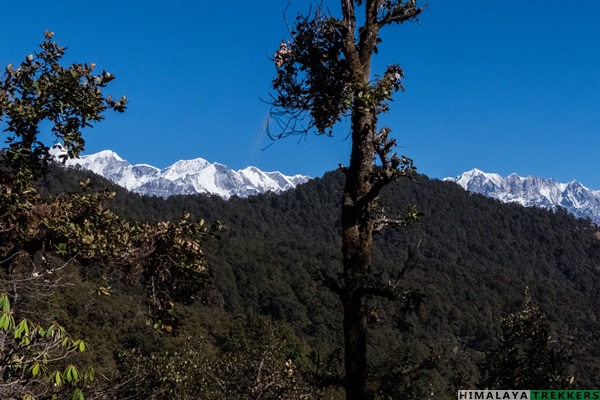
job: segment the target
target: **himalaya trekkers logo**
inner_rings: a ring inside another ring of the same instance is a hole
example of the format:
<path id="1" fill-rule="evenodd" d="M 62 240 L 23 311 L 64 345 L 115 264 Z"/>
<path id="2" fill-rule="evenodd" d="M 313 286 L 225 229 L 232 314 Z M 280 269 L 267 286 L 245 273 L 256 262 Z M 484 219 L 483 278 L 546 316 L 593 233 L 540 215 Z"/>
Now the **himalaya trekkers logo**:
<path id="1" fill-rule="evenodd" d="M 528 400 L 532 398 L 528 396 L 530 391 L 526 390 L 459 390 L 457 399 L 460 400 L 500 400 L 498 399 L 517 400 L 525 399 Z"/>
<path id="2" fill-rule="evenodd" d="M 600 390 L 459 390 L 457 399 L 460 400 L 600 400 Z"/>

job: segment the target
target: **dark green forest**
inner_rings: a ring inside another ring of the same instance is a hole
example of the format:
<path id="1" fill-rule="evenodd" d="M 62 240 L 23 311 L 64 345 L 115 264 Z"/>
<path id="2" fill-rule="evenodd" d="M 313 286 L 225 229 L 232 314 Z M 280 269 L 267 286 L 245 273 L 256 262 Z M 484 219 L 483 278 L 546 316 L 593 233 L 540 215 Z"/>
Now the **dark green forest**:
<path id="1" fill-rule="evenodd" d="M 185 211 L 191 213 L 191 218 L 222 222 L 228 229 L 203 243 L 211 278 L 194 301 L 185 300 L 175 305 L 172 332 L 151 325 L 142 284 L 128 284 L 121 270 L 96 263 L 69 266 L 68 284 L 58 286 L 44 304 L 72 335 L 84 338 L 90 347 L 87 360 L 117 388 L 118 398 L 166 398 L 164 393 L 176 393 L 175 398 L 253 398 L 262 389 L 268 398 L 301 398 L 301 393 L 316 399 L 341 397 L 339 389 L 341 334 L 340 302 L 323 283 L 318 271 L 324 267 L 335 278 L 340 266 L 340 233 L 339 212 L 343 175 L 333 171 L 287 192 L 224 200 L 214 195 L 174 196 L 165 200 L 130 193 L 91 173 L 54 167 L 41 183 L 41 194 L 65 196 L 68 191 L 78 191 L 78 182 L 90 178 L 95 189 L 107 188 L 118 193 L 108 206 L 125 220 L 152 223 L 163 220 L 178 220 Z M 597 227 L 588 220 L 578 220 L 561 210 L 554 212 L 508 204 L 469 193 L 453 183 L 431 180 L 421 174 L 413 181 L 398 182 L 385 189 L 380 201 L 396 213 L 413 203 L 425 214 L 415 226 L 386 232 L 376 238 L 376 275 L 385 280 L 405 268 L 402 282 L 408 292 L 415 293 L 415 302 L 375 302 L 371 312 L 372 331 L 369 355 L 374 374 L 383 379 L 381 398 L 454 398 L 457 389 L 485 387 L 490 375 L 503 369 L 494 358 L 502 348 L 503 321 L 526 308 L 525 289 L 538 309 L 537 321 L 548 333 L 541 346 L 553 356 L 555 373 L 565 379 L 569 388 L 596 388 L 600 365 L 597 292 L 599 283 L 600 247 Z M 252 387 L 259 380 L 251 365 L 259 365 L 268 352 L 278 390 Z M 212 365 L 208 370 L 184 367 L 189 363 Z M 98 289 L 110 287 L 110 296 L 101 295 Z M 283 374 L 287 362 L 293 372 Z M 184 377 L 176 379 L 173 368 Z M 227 360 L 244 360 L 229 365 Z"/>

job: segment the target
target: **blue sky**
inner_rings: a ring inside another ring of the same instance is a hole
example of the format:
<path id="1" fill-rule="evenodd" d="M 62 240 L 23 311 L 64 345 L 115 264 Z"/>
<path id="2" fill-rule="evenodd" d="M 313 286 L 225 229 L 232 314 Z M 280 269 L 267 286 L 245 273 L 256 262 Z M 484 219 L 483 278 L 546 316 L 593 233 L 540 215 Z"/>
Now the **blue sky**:
<path id="1" fill-rule="evenodd" d="M 0 31 L 0 66 L 17 63 L 36 50 L 46 28 L 55 32 L 55 41 L 68 48 L 67 62 L 93 62 L 117 76 L 106 93 L 129 98 L 129 108 L 125 114 L 108 114 L 105 121 L 85 132 L 87 154 L 110 148 L 131 163 L 145 163 L 163 168 L 179 160 L 200 157 L 238 169 L 253 165 L 267 171 L 318 176 L 349 160 L 348 127 L 340 125 L 332 137 L 289 138 L 272 144 L 262 129 L 270 108 L 258 99 L 267 97 L 275 69 L 268 58 L 289 35 L 282 14 L 289 0 L 259 0 L 250 2 L 184 1 L 19 1 L 3 3 Z M 381 120 L 392 128 L 400 146 L 399 152 L 413 158 L 420 172 L 436 178 L 454 176 L 474 167 L 506 176 L 512 172 L 567 181 L 575 178 L 590 188 L 600 189 L 600 27 L 600 4 L 597 0 L 508 2 L 496 0 L 431 0 L 419 24 L 387 27 L 373 73 L 384 72 L 386 63 L 399 63 L 405 71 L 406 92 L 397 94 L 390 113 Z M 290 0 L 287 15 L 291 22 L 298 11 L 308 11 L 310 1 Z M 334 12 L 338 2 L 326 1 Z"/>

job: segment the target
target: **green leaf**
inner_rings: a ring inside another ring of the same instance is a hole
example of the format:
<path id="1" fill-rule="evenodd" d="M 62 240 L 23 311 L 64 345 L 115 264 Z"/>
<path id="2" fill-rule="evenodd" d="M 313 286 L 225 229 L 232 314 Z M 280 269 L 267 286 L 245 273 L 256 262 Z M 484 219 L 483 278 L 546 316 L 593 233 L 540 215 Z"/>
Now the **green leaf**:
<path id="1" fill-rule="evenodd" d="M 50 376 L 49 381 L 55 385 L 56 386 L 60 386 L 63 384 L 63 380 L 61 374 L 58 372 L 60 371 L 54 371 Z"/>
<path id="2" fill-rule="evenodd" d="M 0 296 L 0 307 L 2 312 L 6 313 L 10 311 L 10 302 L 7 295 L 5 294 L 4 294 Z"/>
<path id="3" fill-rule="evenodd" d="M 63 371 L 63 375 L 67 382 L 71 383 L 72 382 L 77 382 L 79 379 L 79 372 L 76 367 L 77 366 L 70 364 L 72 365 L 67 366 L 64 372 Z"/>
<path id="4" fill-rule="evenodd" d="M 33 377 L 37 376 L 40 370 L 40 364 L 38 363 L 34 363 L 31 368 L 30 370 Z"/>
<path id="5" fill-rule="evenodd" d="M 76 389 L 73 393 L 71 397 L 71 400 L 85 400 L 84 396 L 81 390 L 80 389 Z"/>
<path id="6" fill-rule="evenodd" d="M 0 318 L 0 329 L 2 329 L 5 331 L 9 330 L 8 329 L 9 315 L 6 313 L 4 313 Z"/>
<path id="7" fill-rule="evenodd" d="M 15 329 L 14 334 L 14 338 L 17 339 L 21 338 L 23 334 L 27 335 L 29 334 L 29 330 L 28 321 L 24 318 L 17 326 Z"/>
<path id="8" fill-rule="evenodd" d="M 95 380 L 95 370 L 92 368 L 89 369 L 89 370 L 85 372 L 84 376 L 84 380 L 89 381 L 91 382 Z"/>
<path id="9" fill-rule="evenodd" d="M 72 372 L 72 366 L 68 366 L 63 373 L 63 375 L 66 380 L 66 381 L 70 383 L 73 379 Z"/>

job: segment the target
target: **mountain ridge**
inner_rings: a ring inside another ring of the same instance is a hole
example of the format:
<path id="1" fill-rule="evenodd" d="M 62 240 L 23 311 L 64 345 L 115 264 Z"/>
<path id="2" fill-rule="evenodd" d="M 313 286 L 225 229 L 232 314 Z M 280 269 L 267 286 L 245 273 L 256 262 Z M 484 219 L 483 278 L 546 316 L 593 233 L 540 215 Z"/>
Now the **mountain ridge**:
<path id="1" fill-rule="evenodd" d="M 138 194 L 156 196 L 167 198 L 173 195 L 206 193 L 215 194 L 225 199 L 235 196 L 244 197 L 270 191 L 277 193 L 293 188 L 297 185 L 309 181 L 310 177 L 301 175 L 287 176 L 277 171 L 271 172 L 264 172 L 255 167 L 251 166 L 235 171 L 222 164 L 216 162 L 212 163 L 202 158 L 198 158 L 190 160 L 180 160 L 162 170 L 149 164 L 139 164 L 133 165 L 111 150 L 104 150 L 97 153 L 82 156 L 76 159 L 66 159 L 64 164 L 69 167 L 79 167 L 93 172 L 108 179 L 118 185 Z M 53 158 L 58 159 L 66 153 L 62 145 L 54 145 L 51 150 Z"/>
<path id="2" fill-rule="evenodd" d="M 167 198 L 173 195 L 187 195 L 203 193 L 215 194 L 225 199 L 235 196 L 242 197 L 269 192 L 279 193 L 294 188 L 312 178 L 301 175 L 286 176 L 277 171 L 265 172 L 253 166 L 235 171 L 222 164 L 216 162 L 212 163 L 202 158 L 187 160 L 180 160 L 163 169 L 147 164 L 132 165 L 112 150 L 104 150 L 76 159 L 67 159 L 65 165 L 85 169 L 95 173 L 126 189 L 139 194 Z M 469 192 L 476 193 L 507 203 L 517 203 L 526 207 L 538 207 L 554 210 L 560 207 L 579 218 L 589 218 L 595 223 L 600 225 L 600 191 L 590 189 L 575 180 L 566 183 L 534 176 L 522 177 L 514 173 L 504 177 L 496 173 L 488 173 L 475 168 L 453 178 L 444 178 L 443 181 L 454 182 Z M 65 152 L 61 145 L 55 145 L 50 152 L 54 158 L 60 158 Z"/>
<path id="3" fill-rule="evenodd" d="M 521 177 L 514 172 L 505 178 L 495 173 L 487 173 L 475 168 L 454 178 L 446 178 L 442 180 L 456 183 L 468 191 L 490 197 L 506 203 L 517 203 L 527 207 L 535 206 L 548 209 L 563 208 L 575 216 L 581 218 L 589 218 L 597 224 L 600 224 L 600 191 L 590 189 L 575 180 L 563 184 L 553 179 L 547 179 L 534 176 Z"/>

